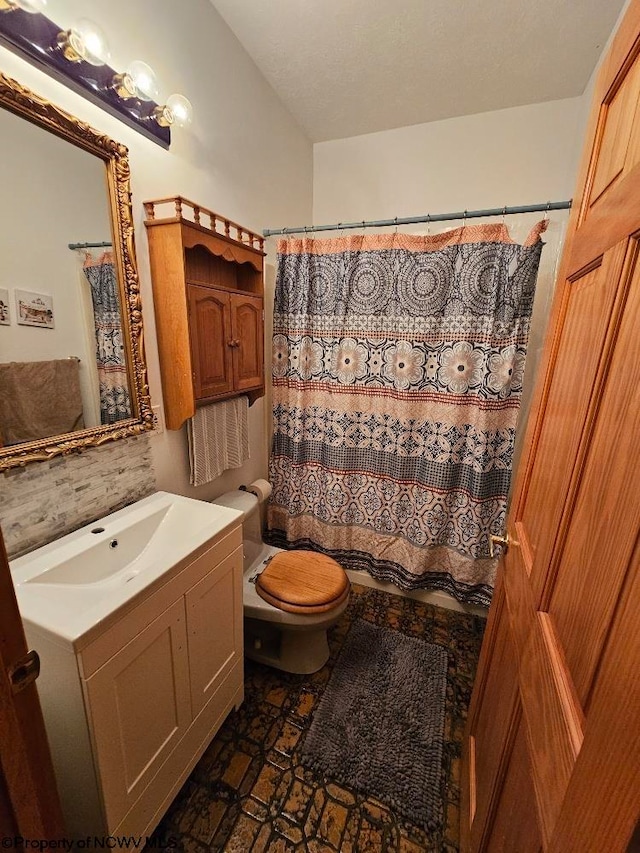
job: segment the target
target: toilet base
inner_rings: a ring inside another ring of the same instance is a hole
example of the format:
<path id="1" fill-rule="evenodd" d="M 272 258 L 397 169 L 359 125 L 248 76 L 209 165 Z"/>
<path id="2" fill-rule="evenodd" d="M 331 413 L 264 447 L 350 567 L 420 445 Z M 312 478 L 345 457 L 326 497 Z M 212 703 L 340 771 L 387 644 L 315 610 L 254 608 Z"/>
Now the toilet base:
<path id="1" fill-rule="evenodd" d="M 322 668 L 329 658 L 329 650 L 326 628 L 310 628 L 288 627 L 250 618 L 244 618 L 244 652 L 246 657 L 263 664 L 269 665 L 286 672 L 297 674 L 312 674 Z"/>

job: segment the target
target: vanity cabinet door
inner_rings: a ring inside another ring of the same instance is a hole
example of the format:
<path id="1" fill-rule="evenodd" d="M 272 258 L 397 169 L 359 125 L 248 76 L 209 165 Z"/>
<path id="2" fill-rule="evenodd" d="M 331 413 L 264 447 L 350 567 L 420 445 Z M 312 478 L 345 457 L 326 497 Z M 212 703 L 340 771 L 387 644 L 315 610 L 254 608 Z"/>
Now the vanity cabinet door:
<path id="1" fill-rule="evenodd" d="M 139 633 L 85 682 L 87 712 L 93 738 L 97 770 L 103 794 L 108 832 L 114 830 L 144 790 L 190 725 L 191 713 L 184 600 L 180 598 Z"/>
<path id="2" fill-rule="evenodd" d="M 185 595 L 186 605 L 192 711 L 195 718 L 217 691 L 236 665 L 241 685 L 243 674 L 242 666 L 243 656 L 242 549 L 241 546 L 220 563 Z"/>

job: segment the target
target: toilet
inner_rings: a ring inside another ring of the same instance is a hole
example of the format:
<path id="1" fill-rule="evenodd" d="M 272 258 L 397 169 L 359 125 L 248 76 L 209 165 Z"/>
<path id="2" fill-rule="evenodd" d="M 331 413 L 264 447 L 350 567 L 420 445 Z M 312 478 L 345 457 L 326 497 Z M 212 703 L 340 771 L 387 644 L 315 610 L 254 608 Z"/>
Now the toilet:
<path id="1" fill-rule="evenodd" d="M 215 499 L 213 503 L 242 511 L 244 563 L 243 590 L 245 656 L 290 673 L 309 674 L 321 669 L 329 657 L 327 630 L 335 624 L 348 605 L 350 586 L 346 573 L 334 559 L 315 552 L 296 550 L 288 551 L 267 545 L 262 541 L 261 500 L 246 489 L 228 492 Z"/>

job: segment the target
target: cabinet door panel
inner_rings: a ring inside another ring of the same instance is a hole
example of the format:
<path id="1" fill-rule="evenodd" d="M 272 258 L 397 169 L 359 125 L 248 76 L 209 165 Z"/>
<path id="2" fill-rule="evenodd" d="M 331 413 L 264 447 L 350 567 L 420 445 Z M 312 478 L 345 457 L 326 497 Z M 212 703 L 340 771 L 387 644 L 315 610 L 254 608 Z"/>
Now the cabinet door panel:
<path id="1" fill-rule="evenodd" d="M 264 357 L 263 324 L 263 297 L 255 297 L 242 294 L 231 294 L 231 307 L 233 338 L 239 344 L 233 348 L 235 385 L 237 391 L 247 390 L 262 386 L 264 382 L 264 373 L 263 369 Z"/>
<path id="2" fill-rule="evenodd" d="M 237 662 L 242 660 L 243 653 L 242 558 L 242 548 L 238 548 L 189 591 L 186 596 L 186 604 L 192 709 L 195 717 L 215 693 Z"/>
<path id="3" fill-rule="evenodd" d="M 85 682 L 88 712 L 97 759 L 96 763 L 104 798 L 108 831 L 114 829 L 143 791 L 190 725 L 191 715 L 184 602 L 182 598 L 148 626 Z"/>
<path id="4" fill-rule="evenodd" d="M 197 400 L 204 399 L 233 390 L 231 346 L 231 321 L 229 307 L 229 293 L 189 284 L 188 289 L 190 316 L 191 344 L 193 368 L 194 393 Z"/>

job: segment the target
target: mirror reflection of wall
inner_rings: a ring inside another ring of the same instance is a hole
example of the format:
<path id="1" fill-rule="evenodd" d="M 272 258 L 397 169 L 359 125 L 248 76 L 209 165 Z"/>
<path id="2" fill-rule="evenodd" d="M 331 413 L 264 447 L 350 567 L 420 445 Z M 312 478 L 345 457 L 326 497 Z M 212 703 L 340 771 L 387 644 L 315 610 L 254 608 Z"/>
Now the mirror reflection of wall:
<path id="1" fill-rule="evenodd" d="M 7 445 L 114 422 L 130 416 L 130 410 L 116 273 L 110 255 L 102 248 L 71 252 L 68 243 L 113 241 L 105 166 L 99 158 L 5 110 L 0 110 L 0 136 L 2 143 L 0 174 L 0 295 L 8 301 L 0 331 L 0 444 Z"/>

